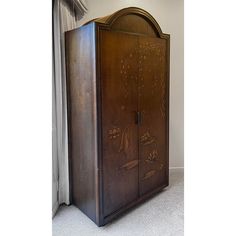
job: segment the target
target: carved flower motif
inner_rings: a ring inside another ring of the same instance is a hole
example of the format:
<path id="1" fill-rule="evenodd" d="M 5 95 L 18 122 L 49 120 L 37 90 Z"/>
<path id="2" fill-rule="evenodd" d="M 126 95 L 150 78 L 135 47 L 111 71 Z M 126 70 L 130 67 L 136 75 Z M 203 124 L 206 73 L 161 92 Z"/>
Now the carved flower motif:
<path id="1" fill-rule="evenodd" d="M 150 162 L 150 163 L 154 162 L 158 160 L 158 154 L 157 150 L 152 150 L 154 151 L 150 152 L 146 160 L 146 162 Z"/>
<path id="2" fill-rule="evenodd" d="M 151 136 L 149 132 L 146 132 L 141 136 L 140 141 L 142 145 L 146 145 L 156 142 L 156 140 L 154 136 Z"/>
<path id="3" fill-rule="evenodd" d="M 109 137 L 110 139 L 114 139 L 120 136 L 120 128 L 115 128 L 111 129 L 108 131 Z"/>

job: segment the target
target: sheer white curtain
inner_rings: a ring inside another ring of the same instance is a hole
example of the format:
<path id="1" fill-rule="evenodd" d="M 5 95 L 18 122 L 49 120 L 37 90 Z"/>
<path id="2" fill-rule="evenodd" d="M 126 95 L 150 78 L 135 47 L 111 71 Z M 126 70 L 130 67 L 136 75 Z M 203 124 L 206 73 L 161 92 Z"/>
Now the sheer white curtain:
<path id="1" fill-rule="evenodd" d="M 53 194 L 53 213 L 55 213 L 57 206 L 62 203 L 69 204 L 69 186 L 68 163 L 68 147 L 67 124 L 67 114 L 66 91 L 66 82 L 65 57 L 64 32 L 77 27 L 79 21 L 87 11 L 86 2 L 82 0 L 54 0 L 53 3 L 53 84 L 52 82 L 53 96 L 52 100 L 53 102 L 52 116 L 53 120 L 52 122 L 53 126 L 52 128 L 53 150 L 52 156 L 53 172 L 52 182 Z M 59 192 L 55 193 L 55 188 Z M 55 203 L 56 198 L 57 202 Z"/>

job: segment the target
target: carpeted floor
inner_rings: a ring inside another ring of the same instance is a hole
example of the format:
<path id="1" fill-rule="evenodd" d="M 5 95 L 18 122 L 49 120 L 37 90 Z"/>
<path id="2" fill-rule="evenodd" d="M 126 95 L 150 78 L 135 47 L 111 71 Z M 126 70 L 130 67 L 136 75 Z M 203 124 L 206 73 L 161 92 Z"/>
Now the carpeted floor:
<path id="1" fill-rule="evenodd" d="M 170 186 L 165 190 L 156 195 L 152 198 L 144 203 L 134 208 L 121 217 L 115 220 L 111 223 L 103 227 L 97 227 L 93 222 L 74 206 L 61 206 L 53 220 L 52 225 L 53 236 L 183 236 L 184 215 L 183 211 L 184 205 L 184 182 L 183 171 L 176 170 L 170 172 Z"/>

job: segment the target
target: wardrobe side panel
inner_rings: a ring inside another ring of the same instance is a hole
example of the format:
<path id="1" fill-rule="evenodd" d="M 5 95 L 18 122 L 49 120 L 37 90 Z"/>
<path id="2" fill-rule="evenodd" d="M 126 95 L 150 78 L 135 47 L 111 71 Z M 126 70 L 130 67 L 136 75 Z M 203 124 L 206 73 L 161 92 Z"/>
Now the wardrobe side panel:
<path id="1" fill-rule="evenodd" d="M 94 24 L 92 23 L 77 29 L 66 33 L 66 52 L 67 74 L 68 119 L 69 129 L 69 148 L 70 170 L 71 194 L 73 204 L 74 204 L 94 221 L 96 222 L 97 201 L 96 186 L 96 178 L 95 174 L 97 169 L 97 126 L 96 91 L 95 53 L 95 37 Z"/>

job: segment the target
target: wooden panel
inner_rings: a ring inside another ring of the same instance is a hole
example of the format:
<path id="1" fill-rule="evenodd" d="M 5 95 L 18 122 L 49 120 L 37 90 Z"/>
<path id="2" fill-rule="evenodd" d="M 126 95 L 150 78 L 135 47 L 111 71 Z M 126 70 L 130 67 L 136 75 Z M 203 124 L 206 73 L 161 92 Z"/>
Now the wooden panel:
<path id="1" fill-rule="evenodd" d="M 105 31 L 101 31 L 101 76 L 102 98 L 102 125 L 103 129 L 102 133 L 103 149 L 103 172 L 104 216 L 108 215 L 138 198 L 138 127 L 135 121 L 135 111 L 137 111 L 137 69 L 138 57 L 137 53 L 138 37 L 120 33 Z"/>
<path id="2" fill-rule="evenodd" d="M 87 215 L 96 222 L 96 212 L 98 212 L 97 205 L 95 173 L 97 169 L 97 128 L 96 97 L 95 58 L 95 41 L 94 24 L 90 24 L 81 28 L 66 33 L 66 51 L 67 73 L 68 106 L 69 140 L 69 154 L 71 170 L 70 169 L 71 179 L 70 178 L 71 186 L 72 203 L 78 207 Z"/>
<path id="3" fill-rule="evenodd" d="M 139 101 L 139 110 L 142 115 L 142 123 L 139 127 L 139 148 L 140 162 L 139 171 L 140 191 L 140 195 L 142 195 L 157 188 L 167 184 L 168 180 L 166 178 L 166 168 L 168 168 L 167 147 L 168 147 L 167 140 L 167 135 L 168 129 L 167 123 L 168 95 L 166 91 L 167 89 L 167 79 L 166 40 L 162 39 L 145 37 L 139 37 L 139 95 L 138 93 Z"/>
<path id="4" fill-rule="evenodd" d="M 117 19 L 113 25 L 112 24 L 112 29 L 114 30 L 118 30 L 120 31 L 138 34 L 143 34 L 148 35 L 154 37 L 156 37 L 156 32 L 152 24 L 145 19 L 144 16 L 140 16 L 135 14 L 129 14 Z"/>

